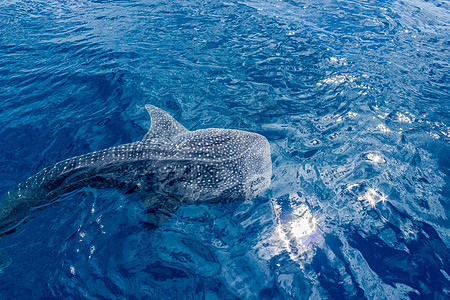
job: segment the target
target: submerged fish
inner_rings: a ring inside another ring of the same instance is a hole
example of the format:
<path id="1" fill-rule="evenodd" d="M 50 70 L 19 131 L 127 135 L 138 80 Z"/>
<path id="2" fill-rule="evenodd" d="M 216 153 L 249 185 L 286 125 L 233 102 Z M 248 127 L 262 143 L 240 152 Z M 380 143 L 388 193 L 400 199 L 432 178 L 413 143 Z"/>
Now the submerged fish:
<path id="1" fill-rule="evenodd" d="M 183 202 L 209 201 L 214 202 L 229 201 L 254 198 L 266 190 L 270 183 L 272 171 L 271 166 L 270 147 L 266 138 L 258 134 L 244 131 L 228 129 L 204 129 L 189 131 L 166 112 L 152 105 L 145 105 L 151 119 L 151 128 L 141 141 L 117 146 L 67 159 L 43 170 L 19 184 L 0 198 L 0 235 L 7 233 L 19 225 L 27 216 L 30 209 L 48 204 L 62 195 L 83 187 L 100 188 L 115 188 L 127 193 L 134 192 L 142 199 L 149 213 L 148 221 L 150 225 L 157 226 L 171 216 Z"/>

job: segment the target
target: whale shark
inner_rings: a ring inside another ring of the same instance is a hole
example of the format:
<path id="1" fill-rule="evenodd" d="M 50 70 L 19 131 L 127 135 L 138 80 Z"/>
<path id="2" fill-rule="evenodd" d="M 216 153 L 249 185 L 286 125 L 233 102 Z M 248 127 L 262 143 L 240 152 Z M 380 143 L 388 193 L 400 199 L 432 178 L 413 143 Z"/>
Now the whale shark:
<path id="1" fill-rule="evenodd" d="M 141 141 L 116 146 L 67 159 L 44 169 L 14 187 L 0 198 L 0 235 L 10 232 L 26 220 L 31 210 L 51 204 L 63 195 L 85 187 L 100 189 L 105 188 L 114 188 L 126 193 L 136 193 L 143 202 L 148 212 L 148 225 L 157 227 L 166 220 L 185 202 L 225 202 L 250 199 L 260 195 L 269 187 L 272 173 L 272 166 L 269 141 L 260 134 L 240 130 L 212 128 L 190 131 L 173 118 L 169 113 L 153 105 L 144 106 L 150 115 L 150 129 Z"/>

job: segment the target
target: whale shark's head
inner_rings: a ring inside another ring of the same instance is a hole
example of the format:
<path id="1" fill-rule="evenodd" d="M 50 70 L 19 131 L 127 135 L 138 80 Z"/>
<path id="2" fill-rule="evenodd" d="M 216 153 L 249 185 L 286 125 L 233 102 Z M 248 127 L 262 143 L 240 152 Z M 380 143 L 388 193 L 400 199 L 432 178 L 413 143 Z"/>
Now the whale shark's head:
<path id="1" fill-rule="evenodd" d="M 236 159 L 235 169 L 242 175 L 242 189 L 245 199 L 251 199 L 262 194 L 270 185 L 272 173 L 272 165 L 269 141 L 263 136 L 255 133 L 239 131 L 231 131 L 239 136 L 238 141 L 234 146 L 238 149 L 239 147 L 241 151 L 240 155 L 236 152 L 234 157 L 230 157 L 230 159 Z"/>
<path id="2" fill-rule="evenodd" d="M 266 138 L 258 134 L 239 130 L 210 128 L 193 131 L 188 130 L 175 120 L 166 112 L 154 106 L 148 105 L 146 107 L 151 117 L 152 125 L 144 140 L 164 142 L 166 146 L 170 145 L 172 153 L 159 171 L 162 184 L 159 189 L 189 201 L 230 201 L 242 199 L 250 199 L 262 194 L 270 185 L 272 173 L 270 146 Z"/>
<path id="3" fill-rule="evenodd" d="M 189 175 L 185 181 L 189 186 L 191 201 L 230 201 L 240 199 L 251 199 L 262 194 L 270 185 L 272 173 L 270 146 L 266 138 L 258 134 L 239 130 L 210 128 L 189 132 L 178 136 L 176 146 L 177 152 L 176 157 L 182 161 L 189 161 Z"/>

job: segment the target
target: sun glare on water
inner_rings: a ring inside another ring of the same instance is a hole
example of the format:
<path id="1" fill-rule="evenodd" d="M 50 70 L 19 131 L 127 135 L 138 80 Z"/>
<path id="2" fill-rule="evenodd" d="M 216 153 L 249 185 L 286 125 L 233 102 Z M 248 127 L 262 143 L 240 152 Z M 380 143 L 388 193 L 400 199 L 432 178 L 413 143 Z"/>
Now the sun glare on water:
<path id="1" fill-rule="evenodd" d="M 291 194 L 288 201 L 274 201 L 273 205 L 276 217 L 276 231 L 278 238 L 282 243 L 284 250 L 287 251 L 292 259 L 297 261 L 302 257 L 312 248 L 318 237 L 317 226 L 317 220 L 304 200 L 295 194 Z"/>

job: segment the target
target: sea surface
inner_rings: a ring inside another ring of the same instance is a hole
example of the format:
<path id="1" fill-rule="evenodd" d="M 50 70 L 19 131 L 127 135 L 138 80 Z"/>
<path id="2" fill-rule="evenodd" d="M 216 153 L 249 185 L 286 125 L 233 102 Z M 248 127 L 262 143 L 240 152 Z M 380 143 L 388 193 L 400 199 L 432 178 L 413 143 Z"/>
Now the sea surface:
<path id="1" fill-rule="evenodd" d="M 83 189 L 65 196 L 49 207 L 31 212 L 27 223 L 0 241 L 3 265 L 0 275 L 0 299 L 450 299 L 450 2 L 435 0 L 344 1 L 328 0 L 234 0 L 112 1 L 0 0 L 0 195 L 45 167 L 70 157 L 142 139 L 151 124 L 143 105 L 148 103 L 163 108 L 189 129 L 232 128 L 260 133 L 268 138 L 272 149 L 273 175 L 271 186 L 264 195 L 252 200 L 221 204 L 185 204 L 158 229 L 144 228 L 145 208 L 137 196 L 112 190 Z"/>

